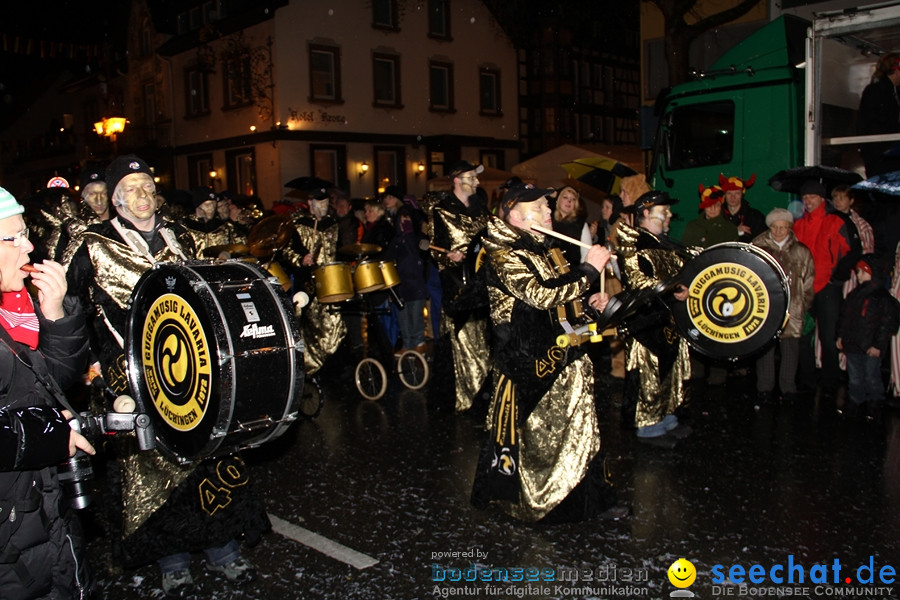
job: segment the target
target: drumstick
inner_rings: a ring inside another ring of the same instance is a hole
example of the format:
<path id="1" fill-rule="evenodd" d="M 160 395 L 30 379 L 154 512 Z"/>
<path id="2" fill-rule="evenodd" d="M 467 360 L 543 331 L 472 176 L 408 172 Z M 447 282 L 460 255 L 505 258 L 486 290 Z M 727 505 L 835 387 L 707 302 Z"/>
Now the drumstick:
<path id="1" fill-rule="evenodd" d="M 538 225 L 532 225 L 531 229 L 571 243 L 586 249 L 589 249 L 593 246 L 576 239 Z M 605 276 L 601 273 L 600 282 L 600 293 L 605 293 Z"/>
<path id="2" fill-rule="evenodd" d="M 419 244 L 420 250 L 433 250 L 442 253 L 446 254 L 450 251 L 446 249 L 438 246 L 431 245 L 427 239 L 422 239 Z"/>
<path id="3" fill-rule="evenodd" d="M 568 242 L 586 249 L 590 249 L 592 246 L 579 240 L 557 232 L 551 229 L 548 229 L 538 225 L 532 225 L 531 229 L 542 233 Z"/>

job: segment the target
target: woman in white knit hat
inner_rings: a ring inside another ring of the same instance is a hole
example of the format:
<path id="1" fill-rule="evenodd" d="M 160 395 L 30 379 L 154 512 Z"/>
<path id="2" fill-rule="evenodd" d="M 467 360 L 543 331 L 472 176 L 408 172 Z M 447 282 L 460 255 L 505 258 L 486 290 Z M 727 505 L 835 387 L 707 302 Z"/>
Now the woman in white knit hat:
<path id="1" fill-rule="evenodd" d="M 810 250 L 798 240 L 792 230 L 794 219 L 791 212 L 782 208 L 775 208 L 766 217 L 766 224 L 769 229 L 754 238 L 753 244 L 765 250 L 778 261 L 788 278 L 790 295 L 789 320 L 780 337 L 781 364 L 778 374 L 778 383 L 782 397 L 791 397 L 797 393 L 796 377 L 799 358 L 800 338 L 802 334 L 804 315 L 811 308 L 814 297 L 813 285 L 814 275 L 813 259 Z M 759 402 L 764 404 L 774 402 L 775 372 L 775 349 L 773 344 L 757 361 L 757 390 Z"/>
<path id="2" fill-rule="evenodd" d="M 65 272 L 59 263 L 48 261 L 29 267 L 29 254 L 33 249 L 22 215 L 24 209 L 7 190 L 0 188 L 0 589 L 4 598 L 74 598 L 89 594 L 90 583 L 83 551 L 83 537 L 74 514 L 62 493 L 56 466 L 75 454 L 76 448 L 95 454 L 88 440 L 70 428 L 68 420 L 73 416 L 58 403 L 65 400 L 61 390 L 78 380 L 86 364 L 89 343 L 82 313 L 66 296 Z M 37 292 L 36 303 L 24 285 L 28 276 Z"/>

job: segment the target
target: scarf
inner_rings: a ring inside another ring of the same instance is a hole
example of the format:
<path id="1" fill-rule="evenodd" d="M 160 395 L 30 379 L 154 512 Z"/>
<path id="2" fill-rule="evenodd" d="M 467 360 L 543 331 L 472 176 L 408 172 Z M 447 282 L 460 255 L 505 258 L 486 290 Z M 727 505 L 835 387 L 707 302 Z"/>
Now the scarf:
<path id="1" fill-rule="evenodd" d="M 39 339 L 39 323 L 30 294 L 26 290 L 3 292 L 0 304 L 0 323 L 15 341 L 27 345 L 33 350 L 37 348 Z"/>

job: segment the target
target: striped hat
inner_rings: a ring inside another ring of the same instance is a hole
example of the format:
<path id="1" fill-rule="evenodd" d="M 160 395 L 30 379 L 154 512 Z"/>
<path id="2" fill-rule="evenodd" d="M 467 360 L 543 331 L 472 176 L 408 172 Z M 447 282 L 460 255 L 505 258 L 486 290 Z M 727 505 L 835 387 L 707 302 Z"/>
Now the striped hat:
<path id="1" fill-rule="evenodd" d="M 0 188 L 0 219 L 3 219 L 24 213 L 24 207 L 16 201 L 16 200 L 8 191 L 1 187 Z"/>

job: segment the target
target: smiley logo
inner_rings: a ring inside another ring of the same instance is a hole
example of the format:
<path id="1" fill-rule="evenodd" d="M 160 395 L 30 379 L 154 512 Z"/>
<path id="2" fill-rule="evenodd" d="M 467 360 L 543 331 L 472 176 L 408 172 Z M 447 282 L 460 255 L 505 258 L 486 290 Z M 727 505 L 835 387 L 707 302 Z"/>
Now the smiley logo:
<path id="1" fill-rule="evenodd" d="M 696 578 L 697 573 L 693 564 L 685 558 L 680 558 L 671 564 L 668 570 L 668 578 L 671 584 L 678 588 L 686 588 L 693 584 Z"/>

